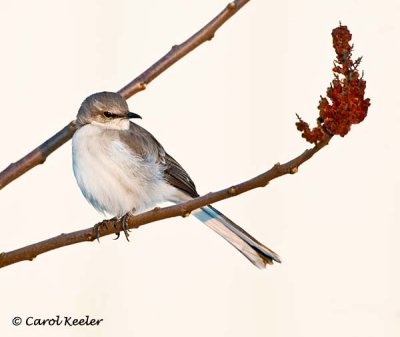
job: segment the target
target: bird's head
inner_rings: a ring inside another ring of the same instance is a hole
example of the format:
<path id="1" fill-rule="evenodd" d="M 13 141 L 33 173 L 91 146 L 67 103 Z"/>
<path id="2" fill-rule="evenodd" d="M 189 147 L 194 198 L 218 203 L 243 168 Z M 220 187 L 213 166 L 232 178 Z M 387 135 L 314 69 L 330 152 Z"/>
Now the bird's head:
<path id="1" fill-rule="evenodd" d="M 122 96 L 117 93 L 111 92 L 101 92 L 90 95 L 83 101 L 77 115 L 77 124 L 79 128 L 87 124 L 93 124 L 107 129 L 124 130 L 129 129 L 129 118 L 141 118 L 138 114 L 130 112 L 126 101 Z"/>

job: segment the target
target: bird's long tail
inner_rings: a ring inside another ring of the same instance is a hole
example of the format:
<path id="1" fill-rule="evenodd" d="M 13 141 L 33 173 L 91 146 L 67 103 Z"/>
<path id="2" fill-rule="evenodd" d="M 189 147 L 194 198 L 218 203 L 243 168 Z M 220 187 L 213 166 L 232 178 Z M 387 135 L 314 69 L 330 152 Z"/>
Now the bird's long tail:
<path id="1" fill-rule="evenodd" d="M 195 211 L 193 211 L 193 215 L 216 232 L 236 248 L 258 268 L 265 268 L 267 264 L 272 264 L 274 260 L 280 264 L 281 261 L 278 255 L 258 241 L 211 205 L 209 205 Z"/>

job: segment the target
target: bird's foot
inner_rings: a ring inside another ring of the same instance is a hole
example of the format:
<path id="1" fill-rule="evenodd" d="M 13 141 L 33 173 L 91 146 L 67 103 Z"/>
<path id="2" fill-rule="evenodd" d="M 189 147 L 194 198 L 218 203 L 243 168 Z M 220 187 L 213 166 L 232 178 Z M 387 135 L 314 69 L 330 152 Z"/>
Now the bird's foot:
<path id="1" fill-rule="evenodd" d="M 114 216 L 114 218 L 106 220 L 103 221 L 98 223 L 93 226 L 95 232 L 95 236 L 97 241 L 100 242 L 99 240 L 100 236 L 100 227 L 105 227 L 107 229 L 110 222 L 115 224 L 116 219 L 117 220 Z"/>
<path id="2" fill-rule="evenodd" d="M 121 226 L 124 233 L 127 241 L 129 241 L 129 233 L 130 231 L 128 221 L 129 213 L 125 214 L 125 215 L 118 219 L 118 222 L 121 222 L 122 226 Z M 116 238 L 113 240 L 117 240 L 120 236 L 120 231 L 115 234 L 117 235 Z M 114 228 L 116 224 L 117 223 L 114 223 Z"/>

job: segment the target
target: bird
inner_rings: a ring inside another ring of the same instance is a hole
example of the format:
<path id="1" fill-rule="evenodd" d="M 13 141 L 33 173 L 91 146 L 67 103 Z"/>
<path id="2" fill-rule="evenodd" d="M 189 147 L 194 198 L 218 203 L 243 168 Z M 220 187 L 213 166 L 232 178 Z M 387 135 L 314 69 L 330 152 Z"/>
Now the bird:
<path id="1" fill-rule="evenodd" d="M 82 194 L 93 207 L 105 215 L 111 215 L 120 219 L 127 214 L 137 214 L 153 207 L 162 202 L 181 203 L 190 200 L 199 196 L 194 183 L 188 174 L 176 160 L 165 151 L 163 147 L 150 132 L 130 120 L 136 118 L 142 118 L 137 114 L 129 111 L 127 102 L 119 93 L 105 91 L 90 95 L 81 104 L 76 118 L 77 130 L 72 137 L 72 163 L 74 175 Z M 276 253 L 258 241 L 213 206 L 209 205 L 191 212 L 194 216 L 225 239 L 245 256 L 252 264 L 261 269 L 274 262 L 280 263 L 281 259 Z"/>

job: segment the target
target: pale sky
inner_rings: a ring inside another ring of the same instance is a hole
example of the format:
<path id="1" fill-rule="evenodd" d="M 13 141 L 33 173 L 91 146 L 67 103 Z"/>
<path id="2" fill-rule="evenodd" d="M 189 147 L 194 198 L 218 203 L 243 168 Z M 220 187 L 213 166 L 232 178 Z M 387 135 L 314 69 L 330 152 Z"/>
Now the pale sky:
<path id="1" fill-rule="evenodd" d="M 192 176 L 200 193 L 215 191 L 250 178 L 298 155 L 309 146 L 295 129 L 296 113 L 311 122 L 316 118 L 318 101 L 331 80 L 334 55 L 330 34 L 340 21 L 352 31 L 355 56 L 363 56 L 362 65 L 371 103 L 368 117 L 344 138 L 334 138 L 330 145 L 301 167 L 296 175 L 279 178 L 265 187 L 214 205 L 281 256 L 284 263 L 259 271 L 232 247 L 193 217 L 171 219 L 147 225 L 131 233 L 131 242 L 104 237 L 100 243 L 82 243 L 47 253 L 30 262 L 19 263 L 0 270 L 0 331 L 3 336 L 227 336 L 305 336 L 309 337 L 364 336 L 400 336 L 400 244 L 400 163 L 398 150 L 400 129 L 398 82 L 399 68 L 400 1 L 280 1 L 252 0 L 219 31 L 213 39 L 176 64 L 128 102 L 132 110 L 144 118 L 139 123 L 150 131 Z M 191 1 L 78 1 L 60 2 L 40 0 L 24 3 L 2 0 L 0 14 L 2 118 L 0 140 L 2 147 L 0 169 L 24 155 L 74 119 L 82 99 L 94 92 L 119 89 L 153 63 L 174 45 L 183 41 L 216 15 L 228 3 L 223 0 Z M 2 190 L 0 194 L 1 223 L 0 251 L 8 251 L 63 233 L 89 227 L 103 219 L 84 199 L 75 181 L 71 166 L 71 145 L 70 141 L 40 165 Z M 54 319 L 58 314 L 62 317 L 104 319 L 100 325 L 92 327 L 26 326 L 26 317 Z M 12 319 L 17 316 L 23 319 L 22 326 L 13 326 Z"/>

